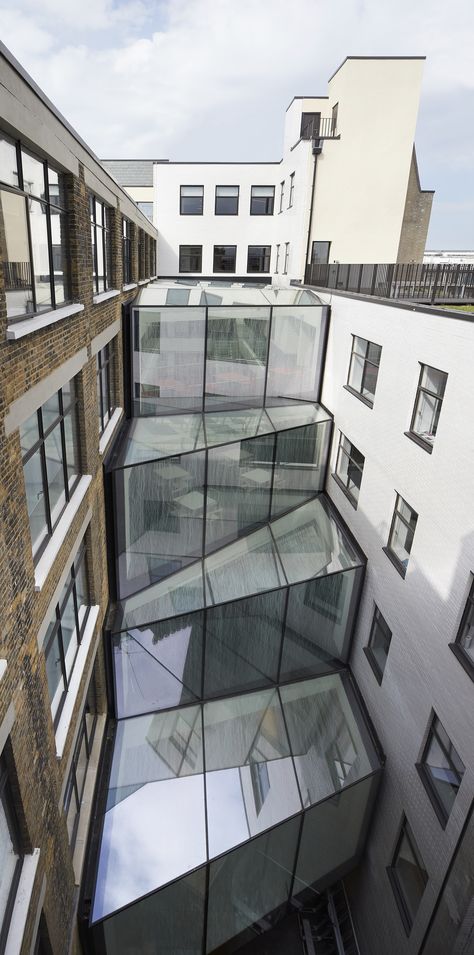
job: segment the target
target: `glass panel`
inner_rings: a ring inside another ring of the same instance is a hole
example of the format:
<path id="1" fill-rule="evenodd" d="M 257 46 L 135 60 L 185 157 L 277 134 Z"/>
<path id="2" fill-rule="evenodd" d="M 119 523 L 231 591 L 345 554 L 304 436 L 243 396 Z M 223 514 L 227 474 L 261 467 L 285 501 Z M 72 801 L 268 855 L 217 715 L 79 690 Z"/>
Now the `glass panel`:
<path id="1" fill-rule="evenodd" d="M 183 414 L 170 416 L 137 418 L 132 420 L 127 428 L 125 439 L 114 462 L 114 466 L 119 466 L 139 463 L 203 448 L 205 444 L 203 420 L 200 414 Z"/>
<path id="2" fill-rule="evenodd" d="M 46 438 L 44 444 L 50 504 L 51 516 L 53 527 L 66 503 L 66 499 L 64 481 L 63 458 L 61 438 L 61 428 L 59 423 Z"/>
<path id="3" fill-rule="evenodd" d="M 329 422 L 297 428 L 276 434 L 276 448 L 275 469 L 272 500 L 272 517 L 307 500 L 323 488 L 329 439 L 330 426 Z"/>
<path id="4" fill-rule="evenodd" d="M 0 802 L 0 871 L 2 875 L 0 882 L 0 928 L 3 924 L 17 865 L 20 857 L 16 850 L 12 837 L 8 820 L 3 803 L 3 798 Z"/>
<path id="5" fill-rule="evenodd" d="M 428 879 L 426 872 L 419 859 L 419 855 L 416 849 L 413 837 L 407 823 L 402 834 L 393 868 L 394 873 L 410 917 L 411 922 L 415 917 Z"/>
<path id="6" fill-rule="evenodd" d="M 35 283 L 36 305 L 36 310 L 40 311 L 52 307 L 51 282 L 51 274 L 49 256 L 49 247 L 47 227 L 47 208 L 45 204 L 37 201 L 29 200 L 30 212 L 29 216 L 33 257 L 33 266 Z"/>
<path id="7" fill-rule="evenodd" d="M 208 454 L 208 467 L 207 478 L 208 482 L 206 524 L 206 553 L 240 536 L 242 532 L 268 520 L 270 512 L 270 495 L 274 441 L 274 435 L 260 437 L 210 450 Z"/>
<path id="8" fill-rule="evenodd" d="M 49 626 L 45 640 L 45 651 L 47 679 L 52 713 L 53 717 L 55 716 L 64 692 L 65 688 L 62 670 L 60 649 L 59 644 L 59 632 L 57 626 L 56 619 Z"/>
<path id="9" fill-rule="evenodd" d="M 240 944 L 255 938 L 255 931 L 261 932 L 261 920 L 265 918 L 265 926 L 269 927 L 276 922 L 289 896 L 295 859 L 300 820 L 293 819 L 210 864 L 209 896 L 206 951 L 210 953 L 229 940 L 242 933 L 252 925 L 258 924 L 255 930 L 241 937 Z"/>
<path id="10" fill-rule="evenodd" d="M 53 272 L 56 306 L 65 302 L 68 297 L 68 266 L 67 227 L 67 215 L 51 206 L 51 230 L 52 244 Z"/>
<path id="11" fill-rule="evenodd" d="M 46 432 L 50 428 L 52 424 L 58 420 L 61 415 L 59 403 L 59 394 L 56 392 L 43 404 L 41 408 L 43 427 L 43 432 Z"/>
<path id="12" fill-rule="evenodd" d="M 204 692 L 205 697 L 256 687 L 277 679 L 278 663 L 281 644 L 283 619 L 286 594 L 285 590 L 277 591 L 209 609 L 206 618 L 206 658 Z"/>
<path id="13" fill-rule="evenodd" d="M 79 437 L 77 421 L 77 413 L 75 407 L 64 417 L 64 424 L 66 451 L 67 468 L 69 488 L 72 488 L 73 484 L 80 473 L 79 449 Z"/>
<path id="14" fill-rule="evenodd" d="M 357 354 L 352 354 L 348 383 L 353 389 L 359 393 L 362 393 L 362 384 L 365 364 L 365 360 Z"/>
<path id="15" fill-rule="evenodd" d="M 247 405 L 256 402 L 261 405 L 263 400 L 270 314 L 270 308 L 214 308 L 210 307 L 208 311 L 208 329 L 206 375 L 206 407 L 210 410 L 218 405 L 227 406 L 231 403 L 230 399 L 245 399 Z"/>
<path id="16" fill-rule="evenodd" d="M 272 432 L 273 428 L 268 416 L 262 409 L 248 409 L 244 411 L 212 412 L 207 413 L 204 417 L 207 446 L 222 444 L 234 440 L 252 438 L 262 434 Z"/>
<path id="17" fill-rule="evenodd" d="M 374 616 L 369 643 L 370 651 L 381 674 L 383 674 L 388 656 L 391 638 L 391 633 L 384 619 L 377 608 Z"/>
<path id="18" fill-rule="evenodd" d="M 29 154 L 22 149 L 21 154 L 22 158 L 23 184 L 24 191 L 41 199 L 45 199 L 45 178 L 44 163 Z"/>
<path id="19" fill-rule="evenodd" d="M 104 260 L 103 237 L 103 230 L 97 227 L 96 228 L 95 232 L 96 238 L 97 275 L 97 292 L 99 293 L 105 291 L 105 265 Z"/>
<path id="20" fill-rule="evenodd" d="M 474 603 L 468 602 L 464 621 L 462 631 L 459 637 L 459 644 L 468 656 L 474 663 Z"/>
<path id="21" fill-rule="evenodd" d="M 71 783 L 68 795 L 69 801 L 66 811 L 66 824 L 70 843 L 72 843 L 75 825 L 79 814 L 79 808 L 78 808 L 76 795 L 73 783 Z"/>
<path id="22" fill-rule="evenodd" d="M 316 399 L 319 392 L 321 377 L 322 352 L 324 337 L 323 332 L 328 319 L 322 307 L 299 307 L 274 306 L 273 313 L 268 369 L 267 397 L 290 395 L 303 398 Z"/>
<path id="23" fill-rule="evenodd" d="M 422 375 L 421 386 L 433 392 L 441 398 L 443 397 L 447 378 L 447 374 L 424 364 Z"/>
<path id="24" fill-rule="evenodd" d="M 464 774 L 465 768 L 457 753 L 439 721 L 435 719 L 427 750 L 423 759 L 423 763 L 429 775 L 430 783 L 446 816 L 449 816 Z"/>
<path id="25" fill-rule="evenodd" d="M 34 308 L 31 267 L 26 215 L 26 201 L 24 197 L 8 192 L 0 190 L 0 213 L 2 217 L 4 233 L 5 257 L 3 268 L 7 306 L 7 317 L 13 317 L 33 312 Z"/>
<path id="26" fill-rule="evenodd" d="M 204 370 L 205 326 L 205 308 L 195 308 L 138 309 L 134 311 L 134 336 L 133 373 L 139 413 L 173 410 L 201 409 Z"/>
<path id="27" fill-rule="evenodd" d="M 87 584 L 86 565 L 85 556 L 84 556 L 79 566 L 76 565 L 75 576 L 75 584 L 78 612 L 79 626 L 82 627 L 86 617 L 88 607 L 90 603 Z"/>
<path id="28" fill-rule="evenodd" d="M 266 412 L 274 427 L 278 431 L 294 428 L 319 422 L 328 421 L 330 416 L 321 406 L 313 403 L 296 402 L 293 404 L 277 405 L 275 406 L 271 405 L 266 408 Z"/>
<path id="29" fill-rule="evenodd" d="M 63 411 L 65 412 L 68 407 L 76 400 L 76 388 L 75 379 L 71 379 L 71 380 L 62 386 Z"/>
<path id="30" fill-rule="evenodd" d="M 202 748 L 201 707 L 194 706 L 166 713 L 137 717 L 118 723 L 110 781 L 108 809 L 105 814 L 93 911 L 94 921 L 206 862 L 206 837 Z"/>
<path id="31" fill-rule="evenodd" d="M 286 583 L 275 546 L 268 528 L 262 529 L 210 556 L 205 559 L 205 572 L 207 600 L 209 604 L 219 603 L 282 586 Z"/>
<path id="32" fill-rule="evenodd" d="M 73 668 L 78 645 L 78 637 L 76 625 L 75 608 L 72 588 L 64 604 L 60 603 L 61 611 L 61 630 L 63 649 L 65 660 L 66 676 L 69 678 Z M 69 576 L 64 589 L 65 591 L 70 581 Z"/>
<path id="33" fill-rule="evenodd" d="M 117 630 L 146 624 L 150 621 L 162 620 L 177 615 L 194 611 L 204 606 L 202 561 L 195 563 L 176 574 L 123 601 L 118 607 L 116 625 Z"/>
<path id="34" fill-rule="evenodd" d="M 345 569 L 361 562 L 351 545 L 346 535 L 337 524 L 325 498 L 319 497 L 273 522 L 271 527 L 288 581 L 294 583 L 314 576 Z"/>
<path id="35" fill-rule="evenodd" d="M 38 449 L 23 467 L 27 503 L 33 551 L 34 554 L 47 535 L 48 531 L 41 459 L 41 453 Z"/>
<path id="36" fill-rule="evenodd" d="M 85 734 L 83 732 L 81 741 L 78 752 L 76 751 L 76 777 L 79 799 L 81 801 L 87 772 L 88 762 Z"/>
<path id="37" fill-rule="evenodd" d="M 117 713 L 118 717 L 130 716 L 194 701 L 201 696 L 202 648 L 203 644 L 203 616 L 201 612 L 159 623 L 155 623 L 146 628 L 135 628 L 115 637 L 113 643 Z"/>
<path id="38" fill-rule="evenodd" d="M 413 540 L 413 531 L 396 515 L 394 522 L 390 542 L 390 548 L 395 554 L 405 568 L 408 564 L 408 560 Z"/>
<path id="39" fill-rule="evenodd" d="M 19 182 L 17 160 L 17 153 L 15 144 L 4 137 L 3 133 L 0 130 L 0 181 L 18 188 Z"/>
<path id="40" fill-rule="evenodd" d="M 20 435 L 20 442 L 22 454 L 25 454 L 28 450 L 34 446 L 39 439 L 38 418 L 37 412 L 36 412 L 22 424 L 19 429 Z"/>

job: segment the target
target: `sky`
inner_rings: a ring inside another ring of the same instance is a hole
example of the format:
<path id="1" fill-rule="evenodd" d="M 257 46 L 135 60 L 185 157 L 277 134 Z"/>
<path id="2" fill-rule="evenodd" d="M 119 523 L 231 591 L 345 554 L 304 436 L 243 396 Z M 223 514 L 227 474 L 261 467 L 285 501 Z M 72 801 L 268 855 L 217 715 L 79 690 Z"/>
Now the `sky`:
<path id="1" fill-rule="evenodd" d="M 277 160 L 281 159 L 284 112 L 294 95 L 327 95 L 327 80 L 347 55 L 427 55 L 416 138 L 422 188 L 436 190 L 427 247 L 433 249 L 474 249 L 474 0 L 275 0 L 17 0 L 0 3 L 0 38 L 100 158 L 165 158 L 173 160 Z"/>

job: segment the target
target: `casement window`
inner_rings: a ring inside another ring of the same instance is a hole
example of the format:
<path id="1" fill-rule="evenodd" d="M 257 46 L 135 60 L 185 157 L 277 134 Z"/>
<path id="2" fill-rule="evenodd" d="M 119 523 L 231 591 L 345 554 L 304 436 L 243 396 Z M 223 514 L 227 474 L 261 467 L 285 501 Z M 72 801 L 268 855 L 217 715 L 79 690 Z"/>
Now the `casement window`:
<path id="1" fill-rule="evenodd" d="M 2 246 L 1 252 L 6 297 L 7 317 L 14 319 L 57 308 L 70 300 L 67 209 L 64 177 L 46 161 L 34 156 L 19 143 L 9 139 L 0 131 L 0 218 L 2 222 Z"/>
<path id="2" fill-rule="evenodd" d="M 64 809 L 71 850 L 74 850 L 85 785 L 94 738 L 97 720 L 97 705 L 95 683 L 95 677 L 93 673 L 87 694 L 86 704 L 80 720 L 79 731 L 75 747 L 71 766 L 66 786 L 64 800 Z"/>
<path id="3" fill-rule="evenodd" d="M 250 215 L 273 215 L 274 209 L 274 202 L 275 186 L 251 186 Z"/>
<path id="4" fill-rule="evenodd" d="M 148 277 L 147 272 L 147 266 L 146 247 L 147 237 L 145 232 L 139 228 L 138 231 L 138 261 L 139 279 L 140 281 L 144 280 Z"/>
<path id="5" fill-rule="evenodd" d="M 238 215 L 239 207 L 239 186 L 235 186 L 217 185 L 215 195 L 215 215 Z"/>
<path id="6" fill-rule="evenodd" d="M 145 201 L 137 201 L 137 205 L 140 211 L 153 223 L 153 202 Z"/>
<path id="7" fill-rule="evenodd" d="M 381 685 L 389 651 L 392 637 L 392 633 L 379 609 L 375 606 L 374 614 L 371 627 L 368 644 L 364 650 L 377 680 Z"/>
<path id="8" fill-rule="evenodd" d="M 337 133 L 338 111 L 338 102 L 332 107 L 331 120 L 331 135 L 336 137 Z"/>
<path id="9" fill-rule="evenodd" d="M 359 397 L 368 405 L 372 406 L 375 393 L 382 349 L 380 346 L 357 336 L 353 335 L 351 355 L 347 384 L 346 388 Z"/>
<path id="10" fill-rule="evenodd" d="M 311 264 L 316 265 L 323 264 L 327 264 L 329 260 L 330 242 L 326 241 L 313 241 L 312 245 Z"/>
<path id="11" fill-rule="evenodd" d="M 8 772 L 4 756 L 0 756 L 0 953 L 4 953 L 16 894 L 19 882 L 23 860 L 19 827 L 14 805 L 13 796 L 9 781 Z"/>
<path id="12" fill-rule="evenodd" d="M 203 215 L 204 185 L 184 185 L 180 187 L 180 215 Z"/>
<path id="13" fill-rule="evenodd" d="M 275 266 L 274 270 L 276 274 L 279 272 L 279 268 L 280 250 L 280 244 L 277 244 L 276 247 Z"/>
<path id="14" fill-rule="evenodd" d="M 285 245 L 284 266 L 283 270 L 283 274 L 287 274 L 288 272 L 289 265 L 290 247 L 290 243 L 286 241 Z"/>
<path id="15" fill-rule="evenodd" d="M 420 376 L 410 429 L 409 436 L 416 439 L 425 449 L 431 453 L 434 440 L 437 430 L 447 379 L 447 373 L 420 363 Z"/>
<path id="16" fill-rule="evenodd" d="M 300 138 L 305 140 L 318 138 L 320 129 L 321 117 L 321 113 L 309 113 L 303 112 L 301 117 Z"/>
<path id="17" fill-rule="evenodd" d="M 68 689 L 77 654 L 84 632 L 90 608 L 87 573 L 86 550 L 83 542 L 72 564 L 62 590 L 53 618 L 48 627 L 44 642 L 47 677 L 54 726 L 57 727 Z"/>
<path id="18" fill-rule="evenodd" d="M 213 272 L 218 273 L 226 272 L 227 273 L 235 273 L 236 269 L 236 246 L 214 246 L 213 261 Z"/>
<path id="19" fill-rule="evenodd" d="M 20 442 L 33 553 L 35 561 L 39 559 L 54 531 L 80 478 L 80 463 L 76 384 L 74 378 L 50 397 L 20 428 Z"/>
<path id="20" fill-rule="evenodd" d="M 428 876 L 412 832 L 407 820 L 403 818 L 401 827 L 391 864 L 387 870 L 407 936 L 410 932 L 422 897 L 428 880 Z"/>
<path id="21" fill-rule="evenodd" d="M 179 273 L 200 273 L 202 270 L 202 245 L 179 245 Z"/>
<path id="22" fill-rule="evenodd" d="M 270 270 L 270 266 L 271 246 L 249 246 L 248 250 L 247 273 L 268 273 Z"/>
<path id="23" fill-rule="evenodd" d="M 333 476 L 341 488 L 356 508 L 360 489 L 365 459 L 364 455 L 340 432 L 339 443 L 337 455 L 335 472 Z"/>
<path id="24" fill-rule="evenodd" d="M 103 202 L 91 194 L 90 199 L 90 211 L 93 266 L 93 294 L 100 294 L 111 287 L 111 256 L 110 233 L 110 222 L 111 210 Z"/>
<path id="25" fill-rule="evenodd" d="M 387 547 L 383 548 L 384 552 L 388 555 L 394 565 L 401 575 L 405 577 L 417 522 L 418 515 L 398 493 L 396 501 Z"/>
<path id="26" fill-rule="evenodd" d="M 115 339 L 98 352 L 97 357 L 97 389 L 99 421 L 99 433 L 102 435 L 111 418 L 116 406 L 115 393 Z"/>
<path id="27" fill-rule="evenodd" d="M 280 214 L 283 210 L 284 197 L 285 185 L 285 181 L 280 182 L 280 193 L 279 208 L 279 212 Z"/>
<path id="28" fill-rule="evenodd" d="M 293 172 L 290 176 L 290 188 L 289 195 L 288 208 L 291 208 L 293 206 L 294 198 L 294 191 L 295 173 Z"/>
<path id="29" fill-rule="evenodd" d="M 152 277 L 156 276 L 156 239 L 150 239 L 150 274 Z"/>
<path id="30" fill-rule="evenodd" d="M 470 677 L 474 680 L 474 576 L 471 581 L 471 586 L 455 642 L 449 645 L 457 657 Z"/>
<path id="31" fill-rule="evenodd" d="M 465 770 L 465 766 L 437 716 L 435 714 L 432 720 L 427 739 L 420 762 L 417 766 L 418 771 L 443 828 L 445 827 L 462 781 Z"/>
<path id="32" fill-rule="evenodd" d="M 123 265 L 123 284 L 130 284 L 132 281 L 132 240 L 131 235 L 132 225 L 130 221 L 123 217 L 122 222 L 122 243 Z"/>

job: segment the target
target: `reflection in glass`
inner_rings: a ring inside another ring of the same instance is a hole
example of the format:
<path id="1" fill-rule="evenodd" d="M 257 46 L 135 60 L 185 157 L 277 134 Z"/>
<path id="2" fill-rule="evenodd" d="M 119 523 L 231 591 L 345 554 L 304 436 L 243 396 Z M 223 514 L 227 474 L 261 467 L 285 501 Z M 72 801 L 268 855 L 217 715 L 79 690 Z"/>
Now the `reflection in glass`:
<path id="1" fill-rule="evenodd" d="M 4 190 L 0 190 L 0 212 L 3 222 L 5 253 L 3 268 L 7 307 L 7 316 L 12 317 L 32 312 L 34 308 L 31 267 L 26 215 L 26 201 L 24 197 Z"/>
<path id="2" fill-rule="evenodd" d="M 275 521 L 270 525 L 287 578 L 290 583 L 297 582 L 321 574 L 341 570 L 360 563 L 355 552 L 346 535 L 335 521 L 326 499 L 318 497 Z"/>
<path id="3" fill-rule="evenodd" d="M 145 625 L 154 620 L 163 620 L 181 614 L 200 609 L 204 606 L 202 561 L 199 561 L 166 579 L 149 587 L 146 591 L 138 593 L 125 599 L 118 604 L 115 625 L 114 629 L 119 630 Z"/>
<path id="4" fill-rule="evenodd" d="M 265 527 L 256 532 L 206 558 L 205 563 L 206 597 L 208 604 L 215 604 L 278 587 L 284 586 L 286 582 L 277 551 L 268 527 Z"/>
<path id="5" fill-rule="evenodd" d="M 43 203 L 29 199 L 30 223 L 31 238 L 33 257 L 33 264 L 35 283 L 36 310 L 40 311 L 52 307 L 51 274 L 49 258 L 49 250 L 47 226 L 47 206 Z"/>
<path id="6" fill-rule="evenodd" d="M 231 399 L 245 399 L 247 404 L 254 403 L 263 404 L 267 355 L 270 312 L 269 308 L 210 308 L 208 310 L 208 318 L 206 376 L 206 407 L 210 409 L 217 406 L 228 406 Z"/>
<path id="7" fill-rule="evenodd" d="M 141 414 L 201 408 L 203 387 L 205 336 L 205 308 L 179 308 L 170 307 L 162 309 L 134 309 L 134 344 L 133 359 L 134 393 L 137 412 Z"/>
<path id="8" fill-rule="evenodd" d="M 289 307 L 281 305 L 273 308 L 272 328 L 270 345 L 267 392 L 267 397 L 289 395 L 317 399 L 321 373 L 322 351 L 324 338 L 323 331 L 323 322 L 327 321 L 322 308 L 308 307 Z"/>
<path id="9" fill-rule="evenodd" d="M 212 449 L 208 451 L 206 533 L 206 553 L 211 550 L 238 537 L 242 532 L 268 520 L 270 509 L 270 496 L 274 443 L 274 436 L 270 435 Z"/>
<path id="10" fill-rule="evenodd" d="M 329 424 L 316 424 L 277 433 L 276 442 L 275 469 L 272 500 L 272 517 L 307 500 L 321 490 L 324 484 L 324 473 L 329 441 L 330 428 Z"/>

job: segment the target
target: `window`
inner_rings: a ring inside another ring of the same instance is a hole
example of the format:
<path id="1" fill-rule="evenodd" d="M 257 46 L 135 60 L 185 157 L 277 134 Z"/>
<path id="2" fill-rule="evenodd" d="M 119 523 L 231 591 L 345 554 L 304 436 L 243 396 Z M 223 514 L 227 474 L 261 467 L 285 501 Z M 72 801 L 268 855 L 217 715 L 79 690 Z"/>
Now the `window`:
<path id="1" fill-rule="evenodd" d="M 418 517 L 417 513 L 407 504 L 401 496 L 397 494 L 396 503 L 387 547 L 383 549 L 402 576 L 405 577 L 409 557 L 411 550 Z"/>
<path id="2" fill-rule="evenodd" d="M 74 751 L 71 767 L 66 786 L 64 800 L 64 808 L 70 845 L 72 850 L 74 849 L 76 838 L 89 761 L 91 756 L 97 720 L 97 706 L 95 684 L 95 679 L 93 675 L 87 694 L 86 704 L 81 718 L 79 732 Z"/>
<path id="3" fill-rule="evenodd" d="M 6 298 L 7 316 L 14 319 L 59 307 L 70 300 L 68 257 L 66 201 L 64 177 L 50 166 L 48 162 L 36 158 L 19 144 L 10 140 L 0 132 L 0 214 L 4 243 L 2 258 Z"/>
<path id="4" fill-rule="evenodd" d="M 270 270 L 270 262 L 271 246 L 249 246 L 248 251 L 247 272 L 252 273 L 268 273 Z"/>
<path id="5" fill-rule="evenodd" d="M 179 273 L 200 273 L 202 270 L 202 246 L 192 245 L 181 245 L 179 248 Z"/>
<path id="6" fill-rule="evenodd" d="M 389 876 L 406 933 L 410 933 L 416 914 L 428 880 L 427 874 L 410 827 L 406 819 L 404 818 L 392 861 L 388 869 Z"/>
<path id="7" fill-rule="evenodd" d="M 123 266 L 123 284 L 130 284 L 132 281 L 132 249 L 131 226 L 131 222 L 124 217 L 122 220 L 122 244 Z"/>
<path id="8" fill-rule="evenodd" d="M 250 215 L 273 215 L 274 207 L 274 200 L 275 186 L 251 186 L 251 192 Z"/>
<path id="9" fill-rule="evenodd" d="M 434 714 L 421 760 L 417 768 L 440 821 L 444 828 L 447 821 L 465 772 L 465 767 L 439 719 Z"/>
<path id="10" fill-rule="evenodd" d="M 33 555 L 36 561 L 46 547 L 80 477 L 79 451 L 79 439 L 77 421 L 77 401 L 75 380 L 72 380 L 56 393 L 20 427 L 20 438 L 26 494 L 32 542 Z"/>
<path id="11" fill-rule="evenodd" d="M 330 242 L 324 241 L 313 241 L 312 245 L 311 264 L 316 265 L 323 264 L 327 264 L 329 260 Z"/>
<path id="12" fill-rule="evenodd" d="M 63 587 L 59 601 L 55 609 L 55 615 L 48 628 L 44 643 L 46 662 L 47 679 L 54 725 L 57 726 L 68 689 L 78 650 L 84 631 L 89 611 L 90 602 L 88 591 L 85 547 L 83 543 L 72 565 Z"/>
<path id="13" fill-rule="evenodd" d="M 189 186 L 180 186 L 180 215 L 203 215 L 203 207 L 204 187 L 197 185 L 198 186 L 189 185 Z"/>
<path id="14" fill-rule="evenodd" d="M 372 406 L 376 388 L 382 347 L 357 336 L 352 335 L 353 339 L 347 388 L 362 399 L 367 405 Z"/>
<path id="15" fill-rule="evenodd" d="M 97 387 L 99 418 L 99 433 L 103 434 L 116 406 L 115 401 L 115 343 L 113 340 L 97 353 Z"/>
<path id="16" fill-rule="evenodd" d="M 20 845 L 20 834 L 5 760 L 3 755 L 0 759 L 0 871 L 1 875 L 0 886 L 0 952 L 4 952 L 7 939 L 10 920 L 21 871 L 23 858 Z"/>
<path id="17" fill-rule="evenodd" d="M 331 135 L 336 137 L 337 133 L 338 109 L 338 102 L 332 107 L 331 124 Z"/>
<path id="18" fill-rule="evenodd" d="M 283 210 L 284 194 L 285 181 L 280 182 L 280 197 L 279 208 L 279 212 L 280 214 Z"/>
<path id="19" fill-rule="evenodd" d="M 431 453 L 432 447 L 437 430 L 447 378 L 447 374 L 443 372 L 426 365 L 420 364 L 420 375 L 415 404 L 410 429 L 409 436 L 414 437 Z"/>
<path id="20" fill-rule="evenodd" d="M 148 277 L 147 273 L 146 250 L 146 243 L 147 237 L 145 232 L 140 227 L 138 230 L 138 261 L 139 279 L 140 281 L 144 280 Z"/>
<path id="21" fill-rule="evenodd" d="M 352 504 L 357 507 L 358 499 L 365 459 L 364 455 L 340 432 L 339 444 L 338 448 L 335 473 L 333 476 L 339 485 L 349 498 Z"/>
<path id="22" fill-rule="evenodd" d="M 290 190 L 289 195 L 288 208 L 291 208 L 293 206 L 294 198 L 294 189 L 295 173 L 290 174 Z"/>
<path id="23" fill-rule="evenodd" d="M 235 273 L 236 267 L 236 246 L 214 246 L 213 265 L 213 272 L 226 272 Z"/>
<path id="24" fill-rule="evenodd" d="M 290 242 L 286 242 L 285 245 L 285 252 L 284 263 L 283 274 L 287 274 L 288 270 L 289 262 Z"/>
<path id="25" fill-rule="evenodd" d="M 319 136 L 321 116 L 321 113 L 302 113 L 300 132 L 300 138 L 305 140 L 317 138 Z"/>
<path id="26" fill-rule="evenodd" d="M 474 579 L 473 579 L 468 597 L 455 643 L 449 645 L 473 680 L 474 678 Z"/>
<path id="27" fill-rule="evenodd" d="M 140 211 L 153 223 L 153 202 L 145 201 L 138 201 L 137 205 Z"/>
<path id="28" fill-rule="evenodd" d="M 216 186 L 215 205 L 215 215 L 238 215 L 239 203 L 239 186 L 220 186 Z"/>
<path id="29" fill-rule="evenodd" d="M 101 201 L 91 194 L 90 199 L 90 209 L 93 267 L 93 290 L 96 295 L 105 291 L 110 287 L 111 275 L 110 221 L 110 209 Z"/>
<path id="30" fill-rule="evenodd" d="M 249 765 L 252 786 L 255 804 L 256 814 L 258 817 L 271 787 L 270 783 L 267 763 L 264 760 L 264 756 L 261 761 L 256 761 L 252 758 Z"/>
<path id="31" fill-rule="evenodd" d="M 391 631 L 377 606 L 375 606 L 368 644 L 364 650 L 377 680 L 381 684 L 388 656 L 392 635 Z"/>
<path id="32" fill-rule="evenodd" d="M 280 248 L 280 244 L 277 244 L 276 247 L 275 269 L 275 273 L 278 273 L 279 269 Z"/>

